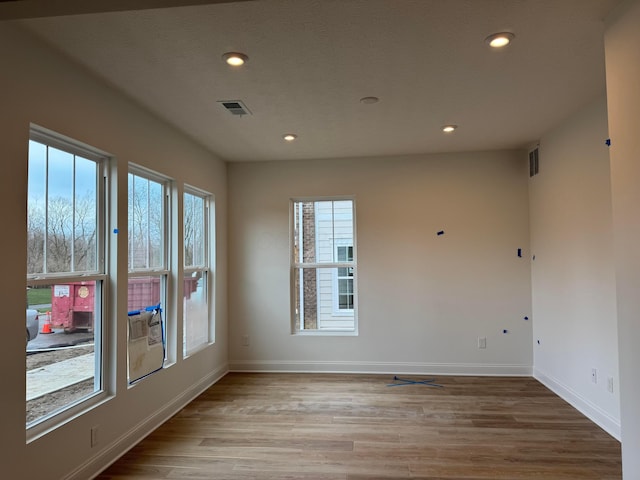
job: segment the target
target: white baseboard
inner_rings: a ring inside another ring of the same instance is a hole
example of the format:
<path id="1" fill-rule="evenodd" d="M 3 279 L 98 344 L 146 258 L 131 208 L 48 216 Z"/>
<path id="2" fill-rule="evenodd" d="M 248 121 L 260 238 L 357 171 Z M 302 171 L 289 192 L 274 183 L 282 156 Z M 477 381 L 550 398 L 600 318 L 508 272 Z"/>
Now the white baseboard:
<path id="1" fill-rule="evenodd" d="M 304 361 L 230 361 L 229 370 L 233 372 L 271 372 L 310 373 L 314 372 L 321 373 L 357 373 L 380 374 L 456 375 L 467 376 L 532 376 L 532 367 L 528 365 L 482 364 L 464 364 L 389 362 L 340 362 L 320 361 L 316 362 Z"/>
<path id="2" fill-rule="evenodd" d="M 82 464 L 67 476 L 64 480 L 84 480 L 96 477 L 102 471 L 117 460 L 135 445 L 178 412 L 185 406 L 228 373 L 228 365 L 224 366 L 210 373 L 190 388 L 156 411 L 152 413 L 95 455 Z"/>
<path id="3" fill-rule="evenodd" d="M 559 381 L 548 375 L 538 369 L 534 369 L 533 377 L 571 405 L 619 441 L 621 440 L 621 430 L 620 419 L 616 419 L 600 408 Z"/>

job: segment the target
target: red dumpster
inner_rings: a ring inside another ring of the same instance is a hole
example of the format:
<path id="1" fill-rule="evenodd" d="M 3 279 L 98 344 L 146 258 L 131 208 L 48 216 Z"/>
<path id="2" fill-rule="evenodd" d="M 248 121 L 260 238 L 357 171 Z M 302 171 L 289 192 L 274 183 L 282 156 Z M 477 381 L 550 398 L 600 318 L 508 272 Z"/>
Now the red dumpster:
<path id="1" fill-rule="evenodd" d="M 157 305 L 160 301 L 160 279 L 157 277 L 130 277 L 128 281 L 128 296 L 127 307 L 128 311 L 140 310 L 153 305 Z"/>
<path id="2" fill-rule="evenodd" d="M 70 333 L 80 330 L 93 331 L 93 326 L 95 299 L 95 282 L 72 282 L 74 283 L 61 284 L 52 286 L 52 298 L 51 321 L 54 328 L 63 328 L 65 332 Z"/>

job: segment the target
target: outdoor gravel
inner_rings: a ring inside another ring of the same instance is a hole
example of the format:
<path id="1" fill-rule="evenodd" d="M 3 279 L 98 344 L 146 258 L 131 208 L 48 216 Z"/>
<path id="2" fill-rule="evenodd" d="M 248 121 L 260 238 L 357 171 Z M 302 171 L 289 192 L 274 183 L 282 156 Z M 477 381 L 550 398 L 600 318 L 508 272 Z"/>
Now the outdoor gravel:
<path id="1" fill-rule="evenodd" d="M 26 422 L 29 423 L 75 401 L 93 392 L 94 383 L 92 378 L 71 386 L 26 402 Z M 26 360 L 26 365 L 27 371 L 42 367 L 50 364 L 59 362 L 73 357 L 92 353 L 94 349 L 93 345 L 88 345 L 71 348 L 40 352 L 27 355 Z"/>

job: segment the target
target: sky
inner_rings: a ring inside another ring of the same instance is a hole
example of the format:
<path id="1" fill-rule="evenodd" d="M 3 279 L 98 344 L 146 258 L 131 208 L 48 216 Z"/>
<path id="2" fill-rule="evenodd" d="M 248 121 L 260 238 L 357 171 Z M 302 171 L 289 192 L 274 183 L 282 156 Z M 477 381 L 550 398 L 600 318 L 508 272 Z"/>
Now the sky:
<path id="1" fill-rule="evenodd" d="M 97 165 L 94 161 L 48 146 L 32 140 L 29 143 L 29 160 L 28 193 L 29 202 L 36 202 L 43 201 L 48 191 L 49 198 L 62 197 L 72 199 L 74 194 L 74 178 L 75 176 L 76 197 L 82 197 L 88 194 L 95 198 L 96 192 L 96 173 Z"/>

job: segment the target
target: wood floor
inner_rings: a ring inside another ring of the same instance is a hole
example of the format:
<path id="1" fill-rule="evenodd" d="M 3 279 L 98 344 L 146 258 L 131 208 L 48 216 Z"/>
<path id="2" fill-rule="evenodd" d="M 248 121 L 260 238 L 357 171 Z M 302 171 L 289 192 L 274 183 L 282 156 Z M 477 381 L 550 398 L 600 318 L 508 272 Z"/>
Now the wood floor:
<path id="1" fill-rule="evenodd" d="M 395 386 L 392 375 L 274 374 L 234 374 L 226 376 L 105 471 L 98 479 L 199 479 L 252 480 L 294 479 L 298 480 L 435 479 L 495 480 L 538 479 L 558 480 L 621 479 L 621 455 L 619 443 L 573 408 L 532 378 L 436 377 L 439 388 L 419 383 Z M 402 379 L 426 379 L 430 377 L 401 376 Z"/>

